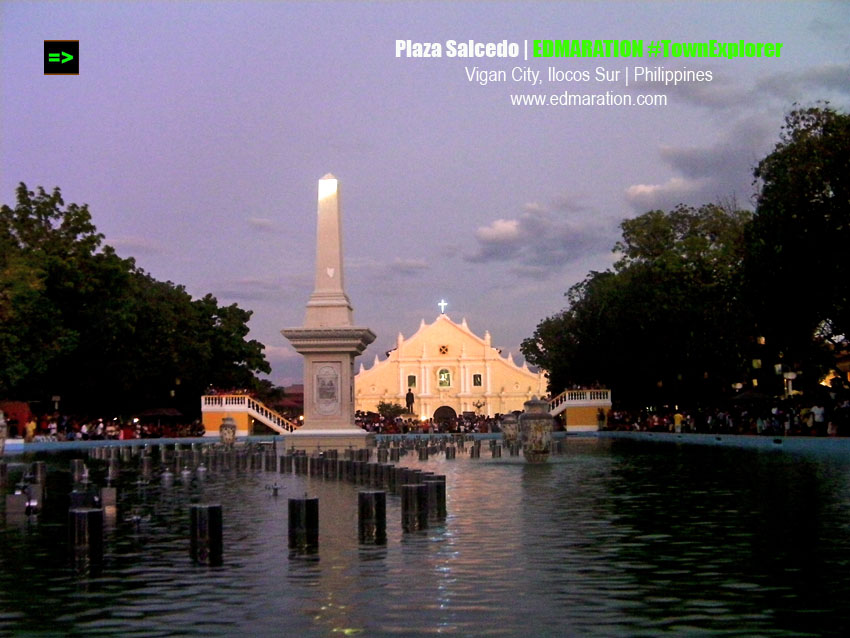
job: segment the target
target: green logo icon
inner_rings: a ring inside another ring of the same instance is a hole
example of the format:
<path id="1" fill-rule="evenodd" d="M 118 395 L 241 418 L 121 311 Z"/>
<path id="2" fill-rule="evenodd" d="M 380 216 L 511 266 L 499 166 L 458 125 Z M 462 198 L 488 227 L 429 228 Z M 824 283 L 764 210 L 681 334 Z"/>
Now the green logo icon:
<path id="1" fill-rule="evenodd" d="M 80 59 L 79 40 L 44 40 L 44 75 L 79 75 L 79 63 Z"/>
<path id="2" fill-rule="evenodd" d="M 59 62 L 63 64 L 69 61 L 74 59 L 74 56 L 71 54 L 63 51 L 59 53 L 52 53 L 48 54 L 48 58 L 49 62 Z M 61 61 L 60 60 L 60 54 L 62 57 Z"/>

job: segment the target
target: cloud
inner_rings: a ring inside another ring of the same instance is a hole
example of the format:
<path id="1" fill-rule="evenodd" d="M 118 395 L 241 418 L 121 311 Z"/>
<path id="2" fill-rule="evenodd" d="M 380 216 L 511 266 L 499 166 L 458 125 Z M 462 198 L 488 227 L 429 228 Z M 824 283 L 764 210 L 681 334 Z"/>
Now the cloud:
<path id="1" fill-rule="evenodd" d="M 754 106 L 759 104 L 763 108 L 767 100 L 775 107 L 786 110 L 794 102 L 805 104 L 812 100 L 812 95 L 819 99 L 832 99 L 841 100 L 850 95 L 850 63 L 827 63 L 789 72 L 770 73 L 751 83 L 743 81 L 733 74 L 714 71 L 711 82 L 683 82 L 675 85 L 649 82 L 634 83 L 629 87 L 629 91 L 642 93 L 654 89 L 663 89 L 670 97 L 672 102 L 682 101 L 727 115 L 731 112 L 751 114 Z"/>
<path id="2" fill-rule="evenodd" d="M 696 82 L 668 85 L 665 89 L 669 94 L 712 111 L 723 120 L 726 131 L 712 144 L 704 147 L 662 146 L 658 149 L 659 156 L 674 173 L 663 181 L 629 185 L 624 192 L 625 200 L 638 212 L 654 209 L 671 209 L 680 203 L 699 205 L 732 198 L 745 206 L 754 195 L 753 170 L 757 163 L 770 152 L 778 137 L 784 114 L 796 103 L 804 107 L 811 105 L 815 99 L 827 99 L 838 105 L 850 103 L 850 63 L 829 63 L 789 72 L 771 73 L 748 85 L 734 75 L 715 73 L 712 82 Z M 632 90 L 645 90 L 652 83 L 644 83 Z"/>
<path id="3" fill-rule="evenodd" d="M 846 12 L 846 3 L 843 7 L 845 14 L 837 16 L 838 19 L 833 19 L 829 20 L 822 17 L 817 17 L 811 20 L 808 26 L 809 31 L 819 38 L 840 47 L 846 53 L 850 54 L 850 29 L 848 29 L 848 22 Z"/>
<path id="4" fill-rule="evenodd" d="M 243 278 L 241 279 L 235 280 L 235 283 L 241 286 L 251 287 L 269 290 L 275 290 L 280 288 L 280 281 L 275 280 L 256 278 Z"/>
<path id="5" fill-rule="evenodd" d="M 462 252 L 463 248 L 461 244 L 449 241 L 437 247 L 437 255 L 444 259 L 452 259 Z"/>
<path id="6" fill-rule="evenodd" d="M 843 64 L 828 64 L 812 67 L 799 71 L 772 74 L 767 76 L 756 84 L 754 91 L 759 94 L 767 93 L 779 98 L 784 102 L 804 102 L 809 96 L 814 95 L 822 98 L 831 97 L 825 93 L 831 93 L 835 96 L 850 96 L 850 63 Z"/>
<path id="7" fill-rule="evenodd" d="M 630 186 L 626 189 L 626 197 L 634 207 L 650 209 L 670 206 L 669 202 L 678 203 L 692 200 L 697 193 L 705 186 L 707 179 L 691 179 L 675 177 L 662 184 L 638 184 Z M 664 205 L 658 205 L 662 202 L 668 202 Z"/>
<path id="8" fill-rule="evenodd" d="M 671 209 L 680 203 L 699 205 L 725 200 L 731 197 L 744 205 L 753 193 L 753 169 L 759 159 L 769 152 L 779 124 L 770 117 L 758 115 L 743 119 L 731 127 L 725 135 L 712 145 L 704 147 L 685 147 L 663 146 L 658 149 L 659 157 L 677 174 L 660 183 L 643 183 L 630 185 L 624 192 L 626 200 L 636 211 L 643 212 L 652 209 Z"/>
<path id="9" fill-rule="evenodd" d="M 252 217 L 247 220 L 248 225 L 258 230 L 266 232 L 277 232 L 278 228 L 276 224 L 273 220 L 266 218 Z"/>
<path id="10" fill-rule="evenodd" d="M 303 357 L 292 349 L 290 346 L 270 346 L 266 345 L 264 348 L 264 353 L 267 360 L 271 366 L 273 371 L 269 377 L 273 383 L 286 387 L 295 384 L 299 384 L 303 382 Z"/>
<path id="11" fill-rule="evenodd" d="M 514 220 L 497 219 L 488 227 L 480 227 L 476 232 L 476 236 L 481 242 L 494 244 L 514 242 L 520 236 L 519 220 L 513 219 Z"/>
<path id="12" fill-rule="evenodd" d="M 659 92 L 668 95 L 671 105 L 683 102 L 713 110 L 724 111 L 728 109 L 738 110 L 747 105 L 748 96 L 752 93 L 752 87 L 742 83 L 732 74 L 719 72 L 712 67 L 703 67 L 691 64 L 686 68 L 690 72 L 706 74 L 711 73 L 711 81 L 665 82 L 663 74 L 658 82 L 635 78 L 626 90 L 634 94 L 642 94 Z M 646 67 L 655 73 L 656 67 Z M 666 73 L 675 69 L 664 68 Z"/>
<path id="13" fill-rule="evenodd" d="M 547 279 L 551 273 L 551 269 L 543 266 L 536 266 L 520 264 L 511 268 L 511 272 L 519 277 L 526 279 Z M 494 289 L 499 289 L 503 286 L 494 286 Z"/>
<path id="14" fill-rule="evenodd" d="M 712 110 L 723 111 L 731 110 L 737 112 L 748 103 L 752 95 L 751 87 L 742 86 L 731 76 L 721 76 L 715 75 L 711 82 L 690 82 L 664 88 L 674 102 L 679 98 L 685 102 Z"/>
<path id="15" fill-rule="evenodd" d="M 713 68 L 690 65 L 688 71 L 713 73 L 711 81 L 697 81 L 674 83 L 636 81 L 631 83 L 627 90 L 633 93 L 663 92 L 669 97 L 671 105 L 682 103 L 698 106 L 721 117 L 737 119 L 752 116 L 756 109 L 772 108 L 787 111 L 794 102 L 805 105 L 816 99 L 827 100 L 845 104 L 850 93 L 850 63 L 826 63 L 792 71 L 763 74 L 752 80 L 734 73 Z M 846 48 L 850 53 L 850 44 Z"/>
<path id="16" fill-rule="evenodd" d="M 592 254 L 610 250 L 615 238 L 615 232 L 589 210 L 579 214 L 567 214 L 562 201 L 556 211 L 536 203 L 524 205 L 522 214 L 512 219 L 498 218 L 488 225 L 479 227 L 474 234 L 477 244 L 475 252 L 464 257 L 467 262 L 478 263 L 512 262 L 511 273 L 524 278 L 547 278 L 554 273 L 560 271 L 569 263 Z"/>
<path id="17" fill-rule="evenodd" d="M 530 202 L 523 205 L 523 210 L 532 213 L 537 212 L 541 212 L 547 210 L 547 207 L 536 202 Z"/>
<path id="18" fill-rule="evenodd" d="M 406 259 L 396 258 L 392 263 L 388 265 L 389 269 L 400 274 L 407 275 L 417 275 L 430 268 L 424 259 Z"/>
<path id="19" fill-rule="evenodd" d="M 301 361 L 302 356 L 289 346 L 272 346 L 264 345 L 264 353 L 268 361 L 272 365 L 290 361 Z"/>
<path id="20" fill-rule="evenodd" d="M 584 198 L 571 193 L 562 193 L 554 198 L 553 203 L 553 208 L 560 211 L 575 213 L 588 210 L 588 206 L 584 203 Z"/>

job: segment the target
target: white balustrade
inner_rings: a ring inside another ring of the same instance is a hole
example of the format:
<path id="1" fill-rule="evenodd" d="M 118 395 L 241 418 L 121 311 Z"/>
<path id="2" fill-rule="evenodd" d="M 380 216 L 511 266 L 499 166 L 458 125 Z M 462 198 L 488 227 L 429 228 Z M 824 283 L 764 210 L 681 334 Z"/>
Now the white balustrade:
<path id="1" fill-rule="evenodd" d="M 249 415 L 275 430 L 290 432 L 298 428 L 298 424 L 284 417 L 255 399 L 246 395 L 203 395 L 202 400 L 202 411 L 207 412 L 223 411 L 240 412 L 247 412 Z"/>
<path id="2" fill-rule="evenodd" d="M 550 414 L 555 415 L 561 412 L 571 404 L 585 406 L 611 407 L 610 389 L 569 389 L 548 400 L 548 405 Z"/>

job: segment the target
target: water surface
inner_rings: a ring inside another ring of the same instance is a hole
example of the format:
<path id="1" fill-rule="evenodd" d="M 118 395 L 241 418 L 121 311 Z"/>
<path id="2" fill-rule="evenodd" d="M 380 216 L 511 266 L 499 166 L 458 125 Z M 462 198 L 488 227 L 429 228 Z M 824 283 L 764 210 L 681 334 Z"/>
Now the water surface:
<path id="1" fill-rule="evenodd" d="M 140 485 L 133 470 L 122 471 L 118 514 L 107 528 L 104 566 L 100 572 L 75 568 L 68 559 L 63 517 L 43 515 L 37 523 L 7 525 L 0 533 L 0 636 L 428 636 L 847 636 L 850 629 L 850 461 L 833 457 L 798 456 L 777 452 L 571 438 L 565 454 L 537 467 L 512 458 L 469 460 L 402 460 L 405 464 L 447 474 L 449 516 L 445 522 L 426 531 L 402 535 L 399 497 L 388 496 L 388 542 L 382 548 L 357 544 L 355 484 L 261 471 L 211 473 L 204 482 Z M 214 568 L 194 565 L 189 556 L 189 503 L 221 502 L 224 513 L 224 566 Z M 317 556 L 290 555 L 287 546 L 287 497 L 306 494 L 320 499 L 320 548 Z M 282 487 L 277 499 L 267 487 L 276 482 Z"/>

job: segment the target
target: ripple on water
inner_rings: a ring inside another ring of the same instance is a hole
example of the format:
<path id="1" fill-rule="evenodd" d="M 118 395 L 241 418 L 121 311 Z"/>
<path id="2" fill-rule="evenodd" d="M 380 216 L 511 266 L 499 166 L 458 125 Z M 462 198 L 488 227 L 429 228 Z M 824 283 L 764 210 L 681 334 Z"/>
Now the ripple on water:
<path id="1" fill-rule="evenodd" d="M 335 636 L 542 636 L 757 636 L 848 635 L 850 627 L 848 606 L 826 603 L 850 600 L 850 544 L 843 538 L 850 526 L 850 463 L 834 459 L 797 466 L 748 451 L 744 456 L 729 450 L 583 444 L 555 462 L 537 468 L 514 462 L 460 460 L 409 464 L 447 474 L 449 516 L 443 524 L 417 534 L 402 534 L 398 496 L 388 496 L 388 542 L 383 548 L 356 544 L 356 485 L 268 473 L 210 475 L 202 487 L 127 486 L 120 492 L 118 524 L 107 533 L 104 568 L 99 575 L 76 574 L 66 565 L 56 526 L 24 533 L 4 530 L 0 550 L 0 634 L 18 636 L 88 635 L 107 636 Z M 225 557 L 220 569 L 193 565 L 188 555 L 188 504 L 199 501 L 223 504 Z M 320 549 L 316 556 L 288 555 L 286 496 L 306 492 L 320 498 Z M 50 610 L 31 602 L 31 590 L 51 597 Z M 264 486 L 277 481 L 285 498 L 272 499 Z M 818 525 L 781 527 L 793 520 L 817 520 Z M 774 530 L 785 529 L 781 546 L 769 541 Z"/>

